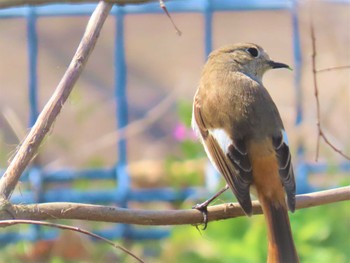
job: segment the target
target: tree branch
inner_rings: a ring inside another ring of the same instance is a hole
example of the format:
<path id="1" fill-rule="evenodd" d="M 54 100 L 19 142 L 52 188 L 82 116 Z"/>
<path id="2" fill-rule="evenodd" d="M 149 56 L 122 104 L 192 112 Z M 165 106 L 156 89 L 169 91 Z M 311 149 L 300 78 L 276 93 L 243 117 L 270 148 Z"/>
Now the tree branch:
<path id="1" fill-rule="evenodd" d="M 350 156 L 349 156 L 344 153 L 333 144 L 328 138 L 325 134 L 322 128 L 321 121 L 321 114 L 319 96 L 318 88 L 317 73 L 319 72 L 323 72 L 328 70 L 343 69 L 348 66 L 327 69 L 321 70 L 317 70 L 316 63 L 316 58 L 317 54 L 316 49 L 316 39 L 314 27 L 312 18 L 312 14 L 310 10 L 310 29 L 311 35 L 312 53 L 311 58 L 312 56 L 312 69 L 314 88 L 314 94 L 316 102 L 317 122 L 317 126 L 318 132 L 316 150 L 316 156 L 315 158 L 317 162 L 318 160 L 320 146 L 320 142 L 321 138 L 323 139 L 325 143 L 329 146 L 336 152 L 346 159 L 350 161 Z"/>
<path id="2" fill-rule="evenodd" d="M 2 208 L 0 207 L 0 220 L 11 219 L 48 220 L 57 219 L 64 219 L 85 220 L 105 222 L 122 223 L 142 225 L 169 225 L 192 224 L 201 224 L 203 221 L 203 216 L 201 212 L 195 209 L 179 210 L 165 210 L 161 211 L 157 210 L 126 209 L 109 206 L 107 206 L 73 203 L 47 203 L 28 205 L 13 205 L 8 202 L 2 204 Z M 317 206 L 342 201 L 350 200 L 350 186 L 340 188 L 300 195 L 296 196 L 296 208 L 299 209 Z M 214 221 L 244 216 L 243 211 L 237 202 L 228 204 L 217 205 L 208 207 L 208 217 L 209 221 Z M 262 214 L 261 207 L 257 201 L 253 201 L 253 214 Z"/>
<path id="3" fill-rule="evenodd" d="M 72 60 L 68 68 L 52 96 L 43 109 L 34 125 L 17 152 L 4 174 L 0 180 L 0 197 L 7 199 L 10 197 L 23 171 L 37 152 L 38 148 L 48 132 L 49 132 L 54 121 L 60 112 L 64 103 L 67 99 L 82 71 L 96 43 L 102 27 L 112 7 L 112 4 L 101 1 L 96 8 L 89 20 L 84 35 Z"/>

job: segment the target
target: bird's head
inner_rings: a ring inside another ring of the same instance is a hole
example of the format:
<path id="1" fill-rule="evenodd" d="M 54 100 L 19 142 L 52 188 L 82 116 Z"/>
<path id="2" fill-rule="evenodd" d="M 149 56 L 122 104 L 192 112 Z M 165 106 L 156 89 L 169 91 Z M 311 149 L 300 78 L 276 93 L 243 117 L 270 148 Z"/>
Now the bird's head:
<path id="1" fill-rule="evenodd" d="M 238 71 L 247 75 L 257 80 L 261 81 L 263 75 L 267 70 L 281 68 L 287 68 L 292 69 L 286 64 L 282 63 L 271 60 L 268 54 L 258 45 L 250 43 L 240 43 L 226 46 L 214 51 L 210 54 L 208 62 L 211 64 L 224 66 L 226 70 L 233 71 Z"/>

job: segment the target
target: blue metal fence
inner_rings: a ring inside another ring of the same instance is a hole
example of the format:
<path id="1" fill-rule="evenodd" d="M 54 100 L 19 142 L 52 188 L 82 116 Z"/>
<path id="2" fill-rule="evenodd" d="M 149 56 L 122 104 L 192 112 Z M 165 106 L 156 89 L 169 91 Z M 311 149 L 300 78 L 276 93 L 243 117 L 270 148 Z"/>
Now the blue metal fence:
<path id="1" fill-rule="evenodd" d="M 171 202 L 197 196 L 198 188 L 189 188 L 178 190 L 167 188 L 147 189 L 135 190 L 130 187 L 130 178 L 127 171 L 127 139 L 121 139 L 118 143 L 117 148 L 119 159 L 114 167 L 101 169 L 45 171 L 41 170 L 40 166 L 34 165 L 23 174 L 22 180 L 30 182 L 32 190 L 12 197 L 13 202 L 29 203 L 42 202 L 64 201 L 94 203 L 113 203 L 126 208 L 130 201 L 146 202 L 155 201 Z M 302 120 L 301 65 L 301 52 L 296 5 L 296 1 L 278 0 L 249 0 L 245 1 L 231 0 L 174 0 L 166 3 L 170 12 L 195 12 L 203 14 L 205 35 L 204 40 L 206 56 L 212 50 L 212 17 L 214 12 L 238 10 L 289 10 L 293 27 L 293 38 L 295 78 L 295 90 L 297 99 L 296 110 L 296 125 L 300 124 Z M 37 63 L 38 47 L 36 24 L 37 20 L 45 16 L 67 16 L 90 15 L 95 8 L 95 4 L 70 5 L 65 4 L 47 6 L 11 8 L 0 10 L 0 18 L 12 18 L 25 17 L 27 21 L 27 37 L 29 61 L 28 69 L 29 73 L 29 99 L 30 111 L 29 126 L 33 125 L 38 115 Z M 158 2 L 143 5 L 117 6 L 113 7 L 111 15 L 115 17 L 116 27 L 115 37 L 114 60 L 115 92 L 117 128 L 124 128 L 128 122 L 128 100 L 126 92 L 127 66 L 124 49 L 124 19 L 128 14 L 151 13 L 163 13 Z M 56 182 L 72 182 L 79 179 L 98 180 L 116 180 L 116 189 L 93 191 L 80 191 L 73 189 L 43 191 L 42 188 L 45 183 Z M 113 230 L 99 231 L 103 236 L 114 239 L 124 237 L 135 239 L 159 239 L 165 237 L 170 233 L 166 230 L 157 228 L 137 229 L 131 226 L 119 224 Z M 302 181 L 303 188 L 298 188 L 298 193 L 312 190 L 307 181 L 307 175 L 317 169 L 324 171 L 326 167 L 312 165 L 302 162 L 302 158 L 297 158 L 300 160 L 297 165 L 298 180 Z M 38 228 L 33 228 L 27 233 L 6 233 L 0 235 L 0 244 L 14 242 L 20 240 L 33 240 L 39 236 Z M 46 232 L 42 238 L 52 238 L 56 232 Z M 350 171 L 350 164 L 346 163 L 342 169 Z M 302 144 L 297 154 L 303 155 Z"/>

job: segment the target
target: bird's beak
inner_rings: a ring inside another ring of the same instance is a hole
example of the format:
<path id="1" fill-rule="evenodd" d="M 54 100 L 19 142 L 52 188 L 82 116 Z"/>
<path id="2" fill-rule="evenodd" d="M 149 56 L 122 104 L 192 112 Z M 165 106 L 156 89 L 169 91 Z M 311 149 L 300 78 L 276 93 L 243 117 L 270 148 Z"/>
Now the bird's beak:
<path id="1" fill-rule="evenodd" d="M 290 69 L 292 68 L 288 65 L 283 63 L 275 62 L 271 60 L 269 61 L 268 62 L 268 63 L 271 67 L 273 69 L 282 68 L 286 68 Z"/>

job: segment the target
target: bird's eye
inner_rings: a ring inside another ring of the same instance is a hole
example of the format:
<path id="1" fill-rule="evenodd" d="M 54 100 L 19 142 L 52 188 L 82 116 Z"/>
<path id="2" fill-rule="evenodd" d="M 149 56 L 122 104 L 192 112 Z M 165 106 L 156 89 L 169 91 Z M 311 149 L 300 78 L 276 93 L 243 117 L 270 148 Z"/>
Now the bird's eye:
<path id="1" fill-rule="evenodd" d="M 251 47 L 252 48 L 248 48 L 246 51 L 252 56 L 255 57 L 255 58 L 259 56 L 259 52 L 258 49 Z"/>

